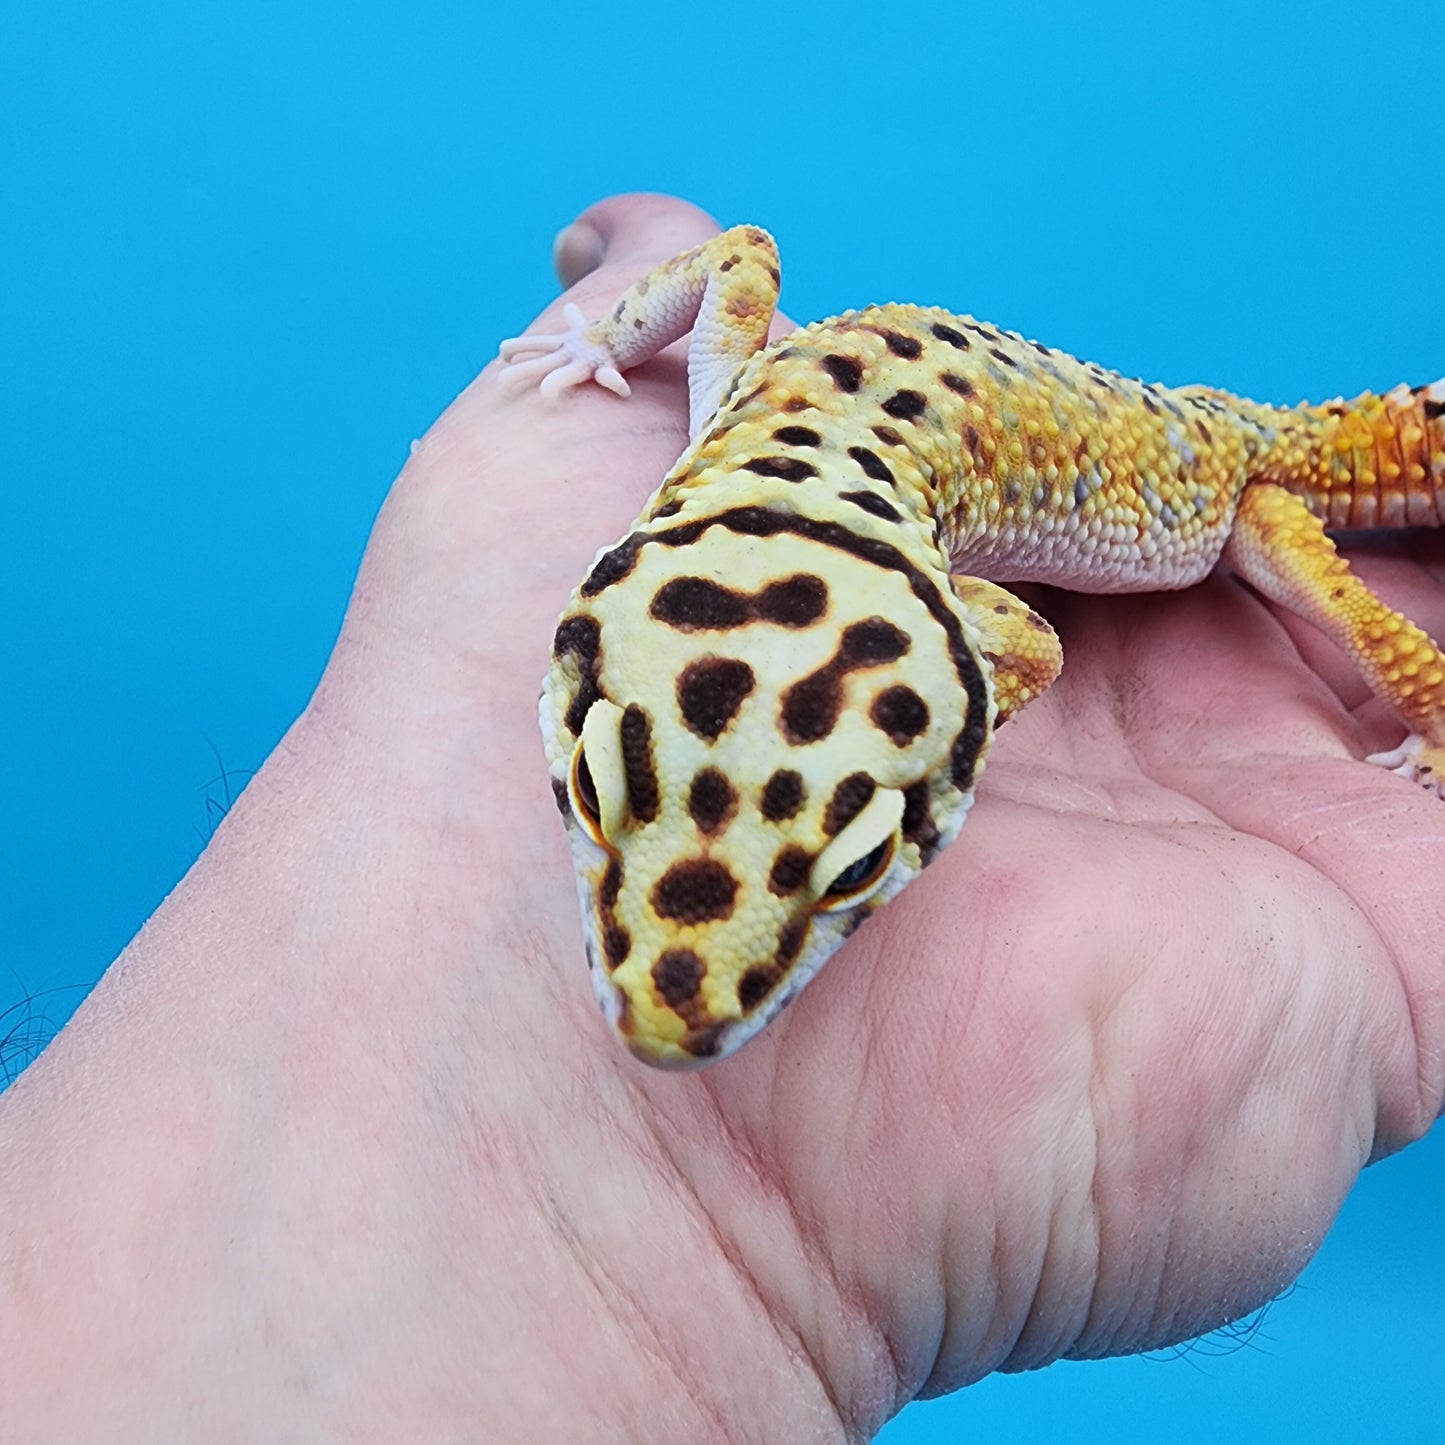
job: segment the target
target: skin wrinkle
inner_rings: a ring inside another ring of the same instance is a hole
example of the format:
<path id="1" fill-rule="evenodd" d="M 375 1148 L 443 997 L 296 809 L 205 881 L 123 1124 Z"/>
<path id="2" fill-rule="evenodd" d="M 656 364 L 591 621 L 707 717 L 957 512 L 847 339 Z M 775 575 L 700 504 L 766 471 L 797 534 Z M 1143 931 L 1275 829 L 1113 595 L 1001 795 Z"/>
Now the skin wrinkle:
<path id="1" fill-rule="evenodd" d="M 1409 1023 L 1409 1037 L 1413 1040 L 1414 1069 L 1417 1091 L 1417 1112 L 1428 1129 L 1431 1110 L 1430 1098 L 1440 1095 L 1439 1082 L 1431 1077 L 1427 1065 L 1426 1025 L 1422 1011 L 1417 1005 L 1401 953 L 1374 923 L 1374 911 L 1368 907 L 1346 880 L 1324 871 L 1310 856 L 1315 850 L 1312 845 L 1322 841 L 1323 833 L 1317 833 L 1314 838 L 1301 845 L 1298 856 L 1333 885 L 1338 892 L 1348 899 L 1366 928 L 1383 950 L 1391 973 L 1401 992 L 1404 1011 Z M 1372 1138 L 1369 1150 L 1370 1160 L 1376 1159 L 1376 1139 Z M 1445 1110 L 1445 1099 L 1439 1107 Z"/>
<path id="2" fill-rule="evenodd" d="M 822 1226 L 816 1220 L 806 1221 L 795 1203 L 792 1191 L 777 1169 L 766 1164 L 761 1153 L 748 1135 L 731 1125 L 713 1101 L 714 1124 L 739 1153 L 740 1158 L 757 1183 L 786 1206 L 793 1226 L 793 1232 L 814 1271 L 824 1271 L 834 1296 L 847 1309 L 851 1319 L 861 1320 L 873 1338 L 882 1342 L 888 1357 L 895 1405 L 904 1370 L 889 1334 L 868 1304 L 865 1290 L 845 1286 L 840 1278 L 832 1255 L 821 1243 Z M 842 1418 L 841 1407 L 834 1396 L 830 1374 L 823 1373 L 810 1348 L 804 1345 L 810 1362 L 819 1370 L 830 1398 Z M 770 1092 L 776 1089 L 778 1075 L 775 1069 L 770 1082 Z"/>
<path id="3" fill-rule="evenodd" d="M 690 1181 L 671 1146 L 666 1129 L 657 1125 L 650 1112 L 642 1111 L 639 1116 L 648 1131 L 658 1155 L 691 1202 L 697 1219 L 713 1241 L 719 1255 L 753 1300 L 789 1358 L 805 1360 L 843 1437 L 852 1438 L 854 1434 L 831 1380 L 798 1327 L 784 1325 L 781 1311 L 770 1306 L 761 1283 L 739 1249 L 702 1199 L 696 1185 Z M 708 1094 L 710 1121 L 716 1130 L 731 1143 L 748 1172 L 760 1185 L 771 1186 L 771 1196 L 784 1204 L 794 1224 L 794 1236 L 806 1256 L 811 1254 L 798 1214 L 789 1193 L 771 1170 L 763 1167 L 760 1156 L 749 1140 L 730 1126 L 712 1096 Z M 838 1286 L 830 1267 L 830 1282 Z"/>
<path id="4" fill-rule="evenodd" d="M 889 1370 L 894 1381 L 895 1407 L 902 1402 L 897 1398 L 907 1374 L 901 1353 L 883 1319 L 883 1311 L 872 1302 L 872 1291 L 860 1283 L 850 1293 L 850 1297 L 873 1338 L 880 1341 L 887 1353 Z M 859 1028 L 863 1035 L 861 1050 L 863 1064 L 858 1076 L 860 1080 L 871 1079 L 877 1058 L 873 1032 L 863 1027 L 863 1019 L 870 1014 L 874 988 L 887 970 L 876 968 L 868 971 L 864 1004 L 859 1011 Z M 860 1115 L 863 1101 L 859 1090 L 854 1090 L 847 1117 L 842 1125 L 844 1134 L 850 1136 L 862 1130 Z M 936 1100 L 936 1092 L 929 1099 Z"/>
<path id="5" fill-rule="evenodd" d="M 653 1105 L 638 1077 L 625 1072 L 620 1079 L 634 1119 L 642 1126 L 640 1133 L 619 1127 L 620 1114 L 598 1109 L 592 1117 L 609 1129 L 620 1148 L 655 1180 L 669 1179 L 668 1196 L 682 1207 L 712 1240 L 759 1311 L 777 1334 L 781 1328 L 754 1281 L 727 1250 L 721 1235 L 693 1185 L 666 1142 L 666 1131 L 655 1123 Z M 706 1438 L 722 1440 L 732 1438 L 733 1424 L 721 1399 L 711 1392 L 702 1400 L 693 1366 L 674 1347 L 668 1336 L 652 1326 L 648 1301 L 621 1277 L 599 1270 L 606 1287 L 600 1284 L 580 1243 L 568 1229 L 563 1237 L 619 1327 L 677 1383 L 680 1396 L 706 1416 L 713 1430 Z M 628 1304 L 629 1314 L 646 1327 L 640 1331 L 617 1311 L 608 1297 L 608 1290 Z M 820 1375 L 819 1381 L 832 1399 L 830 1390 Z M 793 1359 L 805 1352 L 792 1351 Z"/>
<path id="6" fill-rule="evenodd" d="M 1373 911 L 1357 895 L 1353 887 L 1333 869 L 1327 871 L 1322 862 L 1311 855 L 1317 850 L 1303 842 L 1293 851 L 1250 830 L 1243 818 L 1233 818 L 1225 811 L 1220 818 L 1225 825 L 1306 864 L 1315 875 L 1326 882 L 1345 899 L 1382 952 L 1401 994 L 1415 1061 L 1412 1073 L 1416 1083 L 1416 1114 L 1421 1123 L 1419 1134 L 1429 1127 L 1431 1111 L 1430 1100 L 1441 1095 L 1440 1082 L 1431 1077 L 1427 1068 L 1426 1022 L 1416 1004 L 1414 992 L 1400 953 L 1373 920 Z M 1378 1118 L 1369 1152 L 1370 1160 L 1378 1158 Z M 1317 833 L 1313 842 L 1318 842 L 1323 835 Z M 1445 1111 L 1445 1099 L 1439 1107 Z"/>
<path id="7" fill-rule="evenodd" d="M 989 988 L 989 980 L 969 958 L 967 966 L 956 967 L 947 974 L 947 995 L 938 1016 L 941 1025 L 936 1029 L 931 1059 L 916 1071 L 921 1078 L 948 1078 L 951 1050 L 957 1046 L 955 1031 L 947 1025 L 951 1019 L 972 1020 L 979 996 Z M 980 1116 L 989 1117 L 994 1103 L 1007 1094 L 1011 1086 L 1009 1077 L 995 1078 L 985 1101 L 974 1101 L 925 1087 L 920 1092 L 930 1108 L 949 1111 L 948 1137 L 966 1138 Z M 992 1264 L 989 1289 L 994 1303 L 988 1317 L 994 1322 L 984 1337 L 1003 1319 L 1004 1280 L 1019 1272 L 1003 1269 L 1004 1233 L 996 1221 L 1005 1211 L 1001 1205 L 992 1215 L 990 1253 Z M 953 1386 L 936 1384 L 940 1366 L 959 1351 L 951 1335 L 956 1322 L 949 1308 L 949 1290 L 944 1287 L 944 1320 L 940 1323 L 937 1347 L 920 1388 L 927 1393 Z M 1028 1324 L 1029 1312 L 1023 1311 L 1008 1338 L 987 1352 L 991 1367 L 1010 1358 Z M 963 870 L 964 858 L 948 858 L 932 876 L 925 875 L 921 888 L 946 892 L 949 869 Z M 949 1278 L 951 1216 L 945 1214 L 940 1252 L 945 1265 L 940 1271 L 940 1279 Z M 996 1197 L 999 1186 L 996 1168 L 985 1161 L 984 1169 Z M 990 933 L 993 921 L 987 918 L 979 920 L 980 933 Z M 969 1330 L 971 1346 L 977 1350 L 977 1331 Z M 1040 1282 L 1037 1274 L 1029 1290 L 1036 1294 Z M 988 1148 L 980 1148 L 980 1159 L 988 1161 Z M 914 946 L 911 939 L 904 940 L 902 952 Z M 986 899 L 991 891 L 985 886 L 981 895 Z"/>
<path id="8" fill-rule="evenodd" d="M 1116 1318 L 1106 1325 L 1099 1309 L 1099 1290 L 1105 1277 L 1104 1258 L 1106 1250 L 1100 1202 L 1105 1166 L 1099 1149 L 1102 1132 L 1097 1123 L 1104 1111 L 1101 1099 L 1106 1098 L 1102 1076 L 1096 1068 L 1091 1073 L 1091 1116 L 1095 1121 L 1095 1183 L 1091 1190 L 1095 1219 L 1099 1220 L 1096 1280 L 1078 1338 L 1087 1338 L 1102 1333 L 1106 1339 L 1118 1339 L 1128 1326 L 1130 1338 L 1150 1337 L 1159 1331 L 1158 1308 L 1165 1281 L 1170 1277 L 1171 1227 L 1166 1215 L 1162 1247 L 1157 1239 L 1151 1239 L 1148 1263 L 1153 1278 L 1152 1303 L 1147 1305 L 1143 1291 L 1126 1291 L 1120 1301 L 1125 1311 L 1115 1311 Z M 1176 1196 L 1195 1158 L 1193 1130 L 1186 1134 L 1182 1155 L 1171 1158 L 1174 1187 L 1167 1192 Z M 1108 1050 L 1100 1036 L 1108 1022 L 1117 1015 L 1123 1003 L 1123 995 L 1114 1000 L 1095 1032 L 1094 1059 L 1101 1059 Z M 1130 1220 L 1123 1249 L 1115 1251 L 1125 1258 L 1135 1257 L 1140 1227 L 1136 1217 Z M 1134 1305 L 1145 1307 L 1145 1319 L 1130 1326 Z M 1140 1203 L 1137 1190 L 1125 1196 L 1137 1215 Z"/>
<path id="9" fill-rule="evenodd" d="M 650 1322 L 645 1305 L 624 1282 L 594 1262 L 549 1191 L 529 1186 L 529 1192 L 541 1218 L 573 1261 L 578 1273 L 587 1283 L 604 1315 L 612 1320 L 633 1348 L 647 1357 L 662 1371 L 672 1376 L 678 1387 L 679 1398 L 688 1400 L 701 1412 L 710 1415 L 722 1438 L 722 1423 L 714 1405 L 701 1403 L 691 1381 L 686 1379 L 678 1363 L 664 1347 L 664 1342 Z M 619 1300 L 629 1306 L 625 1312 L 618 1307 Z"/>
<path id="10" fill-rule="evenodd" d="M 889 1067 L 878 1051 L 878 1032 L 865 1025 L 868 1018 L 885 1017 L 900 1005 L 908 1003 L 906 992 L 897 986 L 895 970 L 879 964 L 884 949 L 906 955 L 911 941 L 901 936 L 897 915 L 885 915 L 871 922 L 872 929 L 887 929 L 888 933 L 874 933 L 875 957 L 867 961 L 853 960 L 854 974 L 862 977 L 863 998 L 857 1013 L 863 1063 L 858 1075 L 861 1081 L 876 1077 L 876 1070 Z M 947 1077 L 941 1063 L 953 1037 L 944 1023 L 951 1018 L 968 1018 L 980 985 L 973 969 L 957 968 L 949 975 L 948 990 L 935 1014 L 941 1025 L 933 1031 L 933 1063 L 922 1072 L 933 1078 Z M 904 1368 L 904 1353 L 881 1321 L 868 1315 L 888 1351 L 896 1380 L 904 1390 L 917 1391 L 937 1372 L 948 1338 L 948 1290 L 943 1291 L 941 1318 L 926 1365 L 918 1372 Z M 929 1122 L 941 1114 L 956 1115 L 949 1098 L 942 1090 L 925 1088 L 916 1092 L 910 1103 L 909 1124 L 919 1135 L 927 1135 Z M 946 1275 L 948 1222 L 945 1218 L 940 1246 L 940 1279 Z M 951 1138 L 966 1138 L 966 1129 L 959 1125 L 943 1131 Z M 955 1000 L 966 993 L 970 1003 L 960 1011 L 955 1006 Z M 856 1120 L 859 1102 L 857 1092 L 850 1117 Z M 936 877 L 924 886 L 938 886 Z"/>

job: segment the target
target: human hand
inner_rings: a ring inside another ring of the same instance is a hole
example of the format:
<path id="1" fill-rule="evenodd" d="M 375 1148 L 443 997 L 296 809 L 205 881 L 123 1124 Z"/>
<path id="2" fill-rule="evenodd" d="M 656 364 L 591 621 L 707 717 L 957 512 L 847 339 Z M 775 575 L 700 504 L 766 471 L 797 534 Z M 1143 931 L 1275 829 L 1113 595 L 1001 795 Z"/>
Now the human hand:
<path id="1" fill-rule="evenodd" d="M 1302 1267 L 1362 1163 L 1423 1133 L 1445 1097 L 1445 969 L 1439 950 L 1445 807 L 1357 757 L 1392 740 L 1336 657 L 1227 578 L 1163 598 L 1042 598 L 1066 648 L 1063 679 L 1000 733 L 962 838 L 868 925 L 778 1022 L 738 1056 L 686 1077 L 649 1072 L 618 1049 L 595 1014 L 563 839 L 536 736 L 536 693 L 558 609 L 598 548 L 619 535 L 686 440 L 682 360 L 669 356 L 631 372 L 628 402 L 584 388 L 549 410 L 533 396 L 503 400 L 492 367 L 455 402 L 415 451 L 379 518 L 336 651 L 316 696 L 194 871 L 0 1111 L 5 1276 L 26 1298 L 25 1321 L 0 1342 L 43 1438 L 83 1438 L 74 1415 L 110 1389 L 107 1438 L 167 1438 L 156 1417 L 286 1438 L 399 1428 L 413 1438 L 826 1439 L 867 1434 L 911 1397 L 1060 1357 L 1129 1352 L 1188 1337 L 1264 1302 Z M 594 207 L 567 261 L 583 270 L 589 229 L 603 253 L 570 297 L 595 316 L 642 270 L 710 233 L 707 219 L 677 203 L 635 196 Z M 1438 633 L 1445 618 L 1440 569 L 1391 556 L 1364 570 Z M 128 1310 L 129 1330 L 101 1329 L 107 1308 Z"/>

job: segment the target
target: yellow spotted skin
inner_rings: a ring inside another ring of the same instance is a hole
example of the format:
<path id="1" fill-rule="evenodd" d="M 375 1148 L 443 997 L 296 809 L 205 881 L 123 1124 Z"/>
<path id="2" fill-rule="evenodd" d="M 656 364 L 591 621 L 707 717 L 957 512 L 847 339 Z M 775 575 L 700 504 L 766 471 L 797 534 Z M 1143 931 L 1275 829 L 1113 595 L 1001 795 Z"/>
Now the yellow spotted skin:
<path id="1" fill-rule="evenodd" d="M 1269 597 L 1313 621 L 1352 654 L 1370 685 L 1411 729 L 1400 750 L 1376 759 L 1437 792 L 1445 791 L 1445 660 L 1428 635 L 1375 599 L 1337 554 L 1324 528 L 1440 524 L 1445 477 L 1445 383 L 1294 409 L 1259 405 L 1207 388 L 1145 385 L 964 316 L 916 306 L 881 305 L 815 324 L 763 347 L 779 288 L 776 250 L 765 231 L 740 226 L 658 268 L 633 286 L 604 320 L 503 343 L 513 382 L 553 393 L 591 378 L 625 395 L 624 371 L 690 330 L 691 442 L 624 539 L 600 553 L 560 618 L 539 712 L 555 792 L 572 841 L 589 963 L 605 1015 L 637 1057 L 661 1066 L 694 1066 L 732 1053 L 777 1014 L 867 917 L 900 891 L 960 830 L 995 727 L 1051 685 L 1063 661 L 1053 629 L 1000 582 L 1041 581 L 1086 592 L 1174 589 L 1200 580 L 1222 558 Z"/>

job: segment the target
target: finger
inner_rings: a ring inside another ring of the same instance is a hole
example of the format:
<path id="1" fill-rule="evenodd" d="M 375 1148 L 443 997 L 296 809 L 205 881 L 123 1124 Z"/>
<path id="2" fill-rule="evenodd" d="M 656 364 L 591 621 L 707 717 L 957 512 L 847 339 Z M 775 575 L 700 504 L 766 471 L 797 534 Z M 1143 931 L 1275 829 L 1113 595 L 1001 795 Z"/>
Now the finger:
<path id="1" fill-rule="evenodd" d="M 553 247 L 554 266 L 563 285 L 569 287 L 604 264 L 617 264 L 642 270 L 705 241 L 720 229 L 716 222 L 700 209 L 674 197 L 647 193 L 635 193 L 607 198 L 589 207 L 558 234 Z"/>

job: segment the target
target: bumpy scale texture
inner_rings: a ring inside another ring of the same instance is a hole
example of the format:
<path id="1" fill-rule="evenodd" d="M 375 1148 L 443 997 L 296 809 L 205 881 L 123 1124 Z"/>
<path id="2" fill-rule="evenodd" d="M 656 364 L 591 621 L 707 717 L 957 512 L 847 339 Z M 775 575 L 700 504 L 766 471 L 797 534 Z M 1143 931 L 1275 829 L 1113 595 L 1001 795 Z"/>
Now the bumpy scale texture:
<path id="1" fill-rule="evenodd" d="M 561 615 L 539 711 L 555 792 L 572 840 L 588 959 L 605 1015 L 634 1054 L 655 1065 L 690 1066 L 734 1052 L 791 999 L 869 914 L 898 893 L 960 830 L 995 726 L 1049 686 L 1063 660 L 1052 629 L 998 581 L 1043 581 L 1089 593 L 1174 589 L 1200 580 L 1221 557 L 1262 592 L 1328 632 L 1411 730 L 1405 744 L 1379 761 L 1438 793 L 1445 778 L 1445 661 L 1428 635 L 1382 604 L 1349 570 L 1323 529 L 1440 523 L 1445 474 L 1445 383 L 1296 408 L 1263 406 L 1203 387 L 1172 389 L 1131 380 L 970 318 L 904 304 L 873 307 L 809 326 L 764 349 L 778 291 L 777 252 L 765 231 L 740 226 L 655 269 L 592 325 L 569 307 L 569 331 L 503 343 L 513 385 L 538 384 L 547 396 L 590 379 L 626 395 L 623 372 L 688 332 L 692 442 L 623 540 L 602 552 Z"/>

